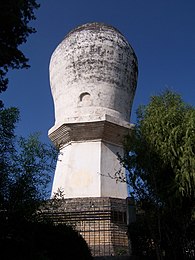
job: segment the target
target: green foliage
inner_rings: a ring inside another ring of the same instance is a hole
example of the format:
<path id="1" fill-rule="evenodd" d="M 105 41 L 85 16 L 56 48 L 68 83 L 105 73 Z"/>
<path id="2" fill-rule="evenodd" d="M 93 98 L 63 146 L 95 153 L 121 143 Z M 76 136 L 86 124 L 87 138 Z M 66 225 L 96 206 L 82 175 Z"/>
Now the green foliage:
<path id="1" fill-rule="evenodd" d="M 12 181 L 12 177 L 7 173 L 10 172 L 12 168 L 12 164 L 10 162 L 11 155 L 15 152 L 14 144 L 15 140 L 15 133 L 14 135 L 15 125 L 19 118 L 19 111 L 15 108 L 10 108 L 8 109 L 1 109 L 0 112 L 0 199 L 1 205 L 7 200 L 9 191 L 9 185 Z"/>
<path id="2" fill-rule="evenodd" d="M 1 0 L 0 3 L 0 93 L 6 90 L 8 84 L 8 80 L 5 76 L 10 68 L 12 69 L 29 68 L 28 60 L 23 53 L 19 48 L 19 46 L 27 41 L 27 37 L 31 34 L 35 32 L 35 29 L 29 26 L 29 22 L 35 19 L 34 10 L 40 6 L 36 2 L 36 0 Z"/>
<path id="3" fill-rule="evenodd" d="M 194 218 L 195 178 L 195 108 L 184 103 L 179 95 L 167 90 L 160 95 L 151 97 L 150 103 L 146 106 L 139 107 L 137 114 L 137 123 L 131 135 L 126 138 L 125 145 L 125 156 L 120 161 L 129 172 L 127 179 L 131 187 L 131 194 L 136 200 L 140 207 L 144 212 L 143 218 L 148 237 L 148 241 L 153 241 L 154 249 L 158 259 L 162 259 L 162 253 L 166 248 L 166 253 L 171 257 L 166 259 L 183 259 L 185 248 L 194 242 L 190 231 L 194 229 Z"/>
<path id="4" fill-rule="evenodd" d="M 173 171 L 175 184 L 178 188 L 178 191 L 184 196 L 194 196 L 195 180 L 195 127 L 195 109 L 185 104 L 182 100 L 180 96 L 168 91 L 159 96 L 152 97 L 149 106 L 140 108 L 138 115 L 138 125 L 140 133 L 151 150 L 155 152 L 163 163 L 163 166 L 169 166 Z"/>
<path id="5" fill-rule="evenodd" d="M 91 253 L 85 241 L 79 233 L 68 226 L 64 225 L 54 225 L 51 221 L 47 223 L 43 215 L 41 221 L 38 215 L 38 209 L 45 204 L 43 200 L 47 197 L 49 191 L 47 187 L 55 167 L 57 155 L 56 149 L 52 146 L 40 142 L 38 134 L 30 135 L 29 138 L 18 137 L 14 134 L 16 125 L 19 120 L 19 111 L 15 108 L 8 109 L 2 108 L 0 110 L 0 243 L 1 247 L 0 254 L 0 259 L 22 259 L 43 260 L 71 259 L 92 260 Z M 56 203 L 62 195 L 60 191 L 52 203 Z"/>
<path id="6" fill-rule="evenodd" d="M 1 210 L 5 210 L 11 212 L 29 216 L 32 214 L 39 204 L 47 195 L 48 191 L 47 186 L 50 181 L 51 176 L 54 170 L 56 160 L 57 152 L 53 146 L 45 144 L 39 141 L 39 134 L 30 135 L 28 139 L 22 137 L 18 138 L 14 133 L 15 129 L 15 125 L 18 121 L 19 117 L 19 112 L 17 108 L 0 109 L 0 204 Z"/>

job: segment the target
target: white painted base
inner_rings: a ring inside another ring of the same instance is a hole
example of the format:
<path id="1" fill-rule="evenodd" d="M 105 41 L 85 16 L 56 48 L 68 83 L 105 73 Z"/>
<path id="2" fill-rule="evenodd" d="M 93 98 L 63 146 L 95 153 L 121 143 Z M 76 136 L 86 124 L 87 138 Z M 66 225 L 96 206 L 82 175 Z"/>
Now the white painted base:
<path id="1" fill-rule="evenodd" d="M 61 151 L 59 155 L 55 173 L 52 190 L 52 197 L 61 188 L 64 192 L 65 198 L 88 197 L 104 197 L 127 198 L 127 187 L 126 183 L 116 182 L 116 180 L 111 178 L 109 175 L 113 176 L 120 169 L 125 173 L 125 169 L 121 169 L 121 166 L 117 158 L 117 153 L 122 153 L 123 149 L 120 147 L 115 145 L 100 141 L 87 141 L 83 142 L 74 142 L 70 143 L 61 149 Z"/>

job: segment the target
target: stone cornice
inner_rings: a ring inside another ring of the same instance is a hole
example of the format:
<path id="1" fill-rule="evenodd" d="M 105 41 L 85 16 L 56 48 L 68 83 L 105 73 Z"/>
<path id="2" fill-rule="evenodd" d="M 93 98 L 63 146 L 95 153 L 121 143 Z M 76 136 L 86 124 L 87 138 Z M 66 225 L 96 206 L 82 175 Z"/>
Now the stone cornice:
<path id="1" fill-rule="evenodd" d="M 128 124 L 130 125 L 123 126 L 106 120 L 101 120 L 103 121 L 85 122 L 69 123 L 65 123 L 60 126 L 53 131 L 50 131 L 49 136 L 49 137 L 54 144 L 58 147 L 64 146 L 66 144 L 70 142 L 76 142 L 101 140 L 112 143 L 118 145 L 122 145 L 123 141 L 125 135 L 129 134 L 132 128 L 132 125 Z"/>

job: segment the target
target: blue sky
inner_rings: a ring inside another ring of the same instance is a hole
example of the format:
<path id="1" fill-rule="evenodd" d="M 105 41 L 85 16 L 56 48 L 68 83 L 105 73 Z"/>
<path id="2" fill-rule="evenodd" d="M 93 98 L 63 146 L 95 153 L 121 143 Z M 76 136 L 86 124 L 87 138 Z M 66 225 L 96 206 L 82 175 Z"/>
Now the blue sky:
<path id="1" fill-rule="evenodd" d="M 21 121 L 18 126 L 17 131 L 20 135 L 26 136 L 33 132 L 41 132 L 43 141 L 48 141 L 47 134 L 48 130 L 54 125 L 54 115 L 53 102 L 50 90 L 48 69 L 50 57 L 53 51 L 68 32 L 75 27 L 81 24 L 94 21 L 107 23 L 114 26 L 122 32 L 134 49 L 138 59 L 139 69 L 138 84 L 132 112 L 131 122 L 135 122 L 136 118 L 135 113 L 136 108 L 141 104 L 147 104 L 151 95 L 157 94 L 168 87 L 181 94 L 185 102 L 195 105 L 195 0 L 97 0 L 74 0 L 70 1 L 62 0 L 46 0 L 40 1 L 41 7 L 36 13 L 37 20 L 31 24 L 36 27 L 37 33 L 29 37 L 27 43 L 20 47 L 29 59 L 30 69 L 26 70 L 11 71 L 8 75 L 10 80 L 8 90 L 0 96 L 4 102 L 6 107 L 11 106 L 15 106 L 19 108 L 21 112 Z"/>

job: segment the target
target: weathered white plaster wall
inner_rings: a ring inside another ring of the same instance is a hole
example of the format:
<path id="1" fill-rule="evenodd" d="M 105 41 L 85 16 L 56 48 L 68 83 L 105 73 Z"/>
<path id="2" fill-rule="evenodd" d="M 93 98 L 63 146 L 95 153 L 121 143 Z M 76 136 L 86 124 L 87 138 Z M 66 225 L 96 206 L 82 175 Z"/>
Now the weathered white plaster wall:
<path id="1" fill-rule="evenodd" d="M 116 153 L 121 151 L 121 148 L 114 145 L 104 143 L 100 141 L 95 141 L 91 142 L 73 142 L 63 148 L 59 156 L 56 168 L 52 191 L 52 196 L 57 192 L 58 188 L 62 189 L 64 192 L 65 198 L 88 197 L 104 197 L 127 198 L 127 191 L 126 184 L 117 182 L 109 177 L 109 174 L 113 175 L 120 167 L 118 159 Z"/>
<path id="2" fill-rule="evenodd" d="M 136 86 L 137 76 L 137 60 L 134 52 L 132 48 L 120 32 L 111 26 L 99 23 L 93 23 L 80 26 L 69 33 L 59 45 L 54 52 L 51 58 L 50 67 L 50 81 L 55 110 L 55 125 L 49 130 L 49 136 L 54 143 L 61 148 L 56 168 L 52 191 L 52 195 L 61 187 L 64 191 L 66 198 L 85 197 L 104 197 L 127 198 L 127 189 L 125 183 L 121 183 L 109 177 L 121 168 L 116 153 L 123 153 L 122 143 L 123 135 L 130 131 L 131 127 L 129 123 L 132 104 Z M 125 169 L 121 169 L 123 173 Z"/>
<path id="3" fill-rule="evenodd" d="M 64 192 L 66 198 L 83 197 L 87 197 L 100 196 L 100 159 L 101 147 L 100 142 L 73 142 L 61 149 L 56 168 L 53 186 L 52 193 L 56 192 L 58 188 L 61 188 Z"/>
<path id="4" fill-rule="evenodd" d="M 126 198 L 127 196 L 127 187 L 126 183 L 123 183 L 114 178 L 115 177 L 117 172 L 120 170 L 124 177 L 125 175 L 125 170 L 120 164 L 118 158 L 118 152 L 122 157 L 123 153 L 123 148 L 115 145 L 104 142 L 102 142 L 101 145 L 101 172 L 102 176 L 101 179 L 101 196 L 106 197 L 122 198 Z"/>
<path id="5" fill-rule="evenodd" d="M 113 116 L 129 122 L 131 108 L 135 90 L 137 74 L 137 61 L 134 52 L 129 44 L 122 35 L 115 28 L 102 25 L 87 25 L 81 26 L 69 33 L 56 49 L 51 57 L 50 68 L 50 79 L 51 87 L 55 108 L 56 125 L 66 122 L 70 117 L 75 119 L 78 122 L 83 115 L 90 115 L 93 121 L 93 117 L 101 116 L 105 114 Z"/>

